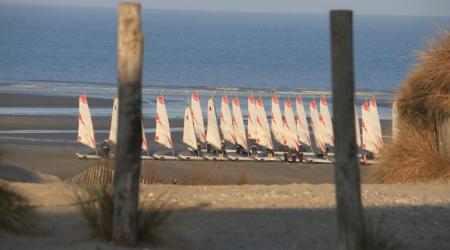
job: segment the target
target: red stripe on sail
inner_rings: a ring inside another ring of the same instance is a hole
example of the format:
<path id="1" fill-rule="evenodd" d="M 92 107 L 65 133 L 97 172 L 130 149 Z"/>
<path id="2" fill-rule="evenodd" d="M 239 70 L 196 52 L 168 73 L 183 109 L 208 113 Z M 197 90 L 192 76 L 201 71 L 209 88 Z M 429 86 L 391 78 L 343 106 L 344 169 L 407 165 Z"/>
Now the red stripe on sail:
<path id="1" fill-rule="evenodd" d="M 288 108 L 292 108 L 291 102 L 290 99 L 286 99 L 285 103 Z"/>
<path id="2" fill-rule="evenodd" d="M 228 97 L 227 96 L 223 96 L 222 99 L 222 101 L 226 104 L 228 104 Z"/>
<path id="3" fill-rule="evenodd" d="M 164 105 L 164 97 L 162 96 L 158 96 L 157 99 L 159 103 Z"/>
<path id="4" fill-rule="evenodd" d="M 370 103 L 371 105 L 376 107 L 377 105 L 375 98 L 374 98 L 370 100 Z"/>
<path id="5" fill-rule="evenodd" d="M 276 104 L 280 103 L 278 101 L 278 100 L 277 96 L 273 95 L 275 96 L 272 96 L 272 101 Z"/>
<path id="6" fill-rule="evenodd" d="M 249 96 L 249 98 L 248 99 L 251 104 L 252 104 L 256 103 L 254 101 L 254 97 L 253 96 Z"/>
<path id="7" fill-rule="evenodd" d="M 320 104 L 327 105 L 327 101 L 325 96 L 322 96 L 320 102 L 322 103 Z"/>
<path id="8" fill-rule="evenodd" d="M 238 107 L 240 106 L 238 98 L 234 97 L 236 98 L 233 98 L 233 104 Z"/>
<path id="9" fill-rule="evenodd" d="M 311 100 L 313 101 L 310 101 L 310 107 L 316 110 L 317 110 L 317 105 L 315 100 Z"/>
<path id="10" fill-rule="evenodd" d="M 193 94 L 192 92 L 192 99 L 197 102 L 199 102 L 199 97 L 198 93 L 194 92 Z"/>
<path id="11" fill-rule="evenodd" d="M 297 97 L 296 100 L 296 102 L 300 105 L 302 105 L 303 104 L 302 99 L 301 97 Z"/>
<path id="12" fill-rule="evenodd" d="M 364 110 L 369 111 L 369 106 L 367 102 L 364 102 L 362 106 Z"/>
<path id="13" fill-rule="evenodd" d="M 81 95 L 79 99 L 82 103 L 87 104 L 87 96 L 85 95 Z"/>

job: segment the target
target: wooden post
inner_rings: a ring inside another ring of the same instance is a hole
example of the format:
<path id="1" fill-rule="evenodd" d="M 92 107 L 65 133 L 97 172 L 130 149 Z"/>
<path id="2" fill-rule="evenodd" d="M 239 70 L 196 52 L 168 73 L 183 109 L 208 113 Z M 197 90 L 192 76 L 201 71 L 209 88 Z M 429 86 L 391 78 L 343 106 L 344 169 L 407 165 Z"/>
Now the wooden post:
<path id="1" fill-rule="evenodd" d="M 398 120 L 399 122 L 398 113 L 398 107 L 397 102 L 398 101 L 394 100 L 392 106 L 392 136 L 391 134 L 392 141 L 396 140 L 398 135 Z"/>
<path id="2" fill-rule="evenodd" d="M 335 175 L 337 208 L 338 242 L 338 249 L 355 250 L 359 250 L 363 249 L 365 229 L 364 228 L 364 219 L 361 198 L 360 175 L 355 132 L 355 125 L 354 102 L 354 73 L 353 48 L 352 12 L 347 10 L 336 10 L 330 12 L 332 71 L 333 99 L 333 109 L 334 115 L 333 124 L 335 139 Z"/>
<path id="3" fill-rule="evenodd" d="M 435 119 L 436 127 L 436 139 L 438 150 L 440 156 L 445 159 L 449 157 L 450 155 L 450 117 L 448 116 L 442 116 L 437 119 Z"/>
<path id="4" fill-rule="evenodd" d="M 140 10 L 141 6 L 137 3 L 120 3 L 118 13 L 118 93 L 119 103 L 118 126 L 118 136 L 116 170 L 116 175 L 114 179 L 114 199 L 113 230 L 112 239 L 117 244 L 132 246 L 136 244 L 137 238 L 137 210 L 138 206 L 139 178 L 141 163 L 141 97 L 142 64 L 143 52 L 143 35 L 141 31 Z"/>

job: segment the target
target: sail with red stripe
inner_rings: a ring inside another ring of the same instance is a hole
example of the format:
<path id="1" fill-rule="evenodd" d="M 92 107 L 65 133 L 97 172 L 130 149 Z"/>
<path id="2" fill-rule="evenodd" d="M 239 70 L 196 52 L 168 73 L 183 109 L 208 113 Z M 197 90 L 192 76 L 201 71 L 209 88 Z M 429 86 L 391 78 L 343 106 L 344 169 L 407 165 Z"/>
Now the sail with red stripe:
<path id="1" fill-rule="evenodd" d="M 297 133 L 299 138 L 299 141 L 304 144 L 309 146 L 311 145 L 311 141 L 309 131 L 309 127 L 307 121 L 306 114 L 303 103 L 302 99 L 300 96 L 296 98 L 296 109 L 297 113 L 296 122 Z"/>
<path id="2" fill-rule="evenodd" d="M 286 137 L 284 131 L 284 124 L 279 104 L 278 97 L 274 95 L 271 99 L 271 108 L 272 114 L 271 123 L 271 127 L 273 135 L 276 141 L 283 145 L 287 145 L 287 142 Z"/>
<path id="3" fill-rule="evenodd" d="M 113 107 L 111 119 L 111 123 L 110 130 L 109 139 L 108 139 L 110 143 L 117 143 L 117 139 L 118 123 L 118 100 L 117 96 L 114 100 L 113 105 Z"/>
<path id="4" fill-rule="evenodd" d="M 246 150 L 248 150 L 247 138 L 241 109 L 238 97 L 234 97 L 232 101 L 233 119 L 233 123 L 236 139 L 236 143 Z"/>
<path id="5" fill-rule="evenodd" d="M 256 111 L 256 103 L 253 95 L 252 95 L 248 97 L 248 117 L 247 121 L 248 133 L 248 138 L 251 139 L 256 139 L 257 131 Z"/>
<path id="6" fill-rule="evenodd" d="M 93 126 L 92 122 L 91 115 L 88 103 L 87 98 L 84 94 L 79 97 L 79 102 L 78 131 L 77 142 L 84 144 L 93 149 L 96 149 L 96 145 Z"/>
<path id="7" fill-rule="evenodd" d="M 220 128 L 222 132 L 223 136 L 224 139 L 229 142 L 233 144 L 237 143 L 236 142 L 236 138 L 233 124 L 233 120 L 229 106 L 228 97 L 226 96 L 222 96 L 221 101 L 220 125 Z"/>
<path id="8" fill-rule="evenodd" d="M 197 138 L 201 143 L 205 143 L 206 141 L 206 135 L 203 117 L 202 111 L 200 103 L 199 94 L 194 92 L 191 96 L 191 106 L 193 118 L 195 133 L 197 137 Z"/>
<path id="9" fill-rule="evenodd" d="M 183 134 L 183 142 L 187 145 L 193 149 L 197 149 L 197 139 L 195 135 L 194 125 L 193 123 L 191 107 L 187 106 L 185 109 L 184 121 Z"/>
<path id="10" fill-rule="evenodd" d="M 320 111 L 319 116 L 321 123 L 323 127 L 323 138 L 326 144 L 333 146 L 334 144 L 334 138 L 333 127 L 330 114 L 328 105 L 327 104 L 327 100 L 325 96 L 322 96 L 320 100 Z"/>
<path id="11" fill-rule="evenodd" d="M 382 132 L 381 127 L 379 114 L 377 106 L 376 99 L 374 98 L 373 97 L 370 101 L 369 106 L 371 123 L 373 124 L 374 128 L 374 136 L 376 137 L 377 141 L 377 145 L 380 149 L 383 145 Z"/>
<path id="12" fill-rule="evenodd" d="M 207 110 L 208 118 L 208 124 L 206 138 L 206 142 L 210 144 L 215 148 L 217 149 L 221 149 L 221 142 L 219 130 L 217 122 L 216 112 L 213 98 L 211 97 L 208 101 L 208 112 Z"/>
<path id="13" fill-rule="evenodd" d="M 322 151 L 323 152 L 325 152 L 326 148 L 325 142 L 323 138 L 323 134 L 322 129 L 323 127 L 320 120 L 316 101 L 313 99 L 310 103 L 310 108 L 311 126 L 313 131 L 315 142 L 316 147 Z"/>
<path id="14" fill-rule="evenodd" d="M 267 118 L 266 112 L 264 107 L 264 103 L 261 97 L 256 100 L 256 122 L 257 126 L 256 137 L 256 143 L 259 145 L 271 150 L 273 150 L 273 143 L 271 138 L 271 134 L 269 124 Z"/>
<path id="15" fill-rule="evenodd" d="M 300 144 L 297 133 L 296 129 L 296 125 L 295 118 L 291 101 L 289 98 L 285 100 L 284 107 L 284 113 L 285 111 L 284 120 L 284 129 L 287 142 L 287 146 L 290 148 L 294 148 L 298 150 Z"/>
<path id="16" fill-rule="evenodd" d="M 166 147 L 167 148 L 172 149 L 173 145 L 172 141 L 169 121 L 165 104 L 164 97 L 162 96 L 158 96 L 157 98 L 156 119 L 156 128 L 154 141 Z"/>
<path id="17" fill-rule="evenodd" d="M 369 103 L 365 101 L 361 107 L 362 117 L 362 147 L 363 149 L 373 153 L 379 153 L 380 149 L 378 145 L 378 141 L 376 136 L 375 127 L 373 123 L 372 122 L 370 111 Z"/>

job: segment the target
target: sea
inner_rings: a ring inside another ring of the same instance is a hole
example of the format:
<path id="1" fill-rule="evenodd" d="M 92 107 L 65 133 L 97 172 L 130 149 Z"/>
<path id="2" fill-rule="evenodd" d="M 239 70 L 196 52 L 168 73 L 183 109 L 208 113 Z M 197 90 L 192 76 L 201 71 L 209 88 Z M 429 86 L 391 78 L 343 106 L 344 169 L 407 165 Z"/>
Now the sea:
<path id="1" fill-rule="evenodd" d="M 142 8 L 142 28 L 144 36 L 143 90 L 144 116 L 154 116 L 155 97 L 164 94 L 170 118 L 181 117 L 189 95 L 193 91 L 199 91 L 203 104 L 210 95 L 218 98 L 222 95 L 237 96 L 245 103 L 245 97 L 252 93 L 267 98 L 276 93 L 281 99 L 301 95 L 307 100 L 317 99 L 322 95 L 330 95 L 331 79 L 329 18 L 327 14 L 264 13 L 165 10 Z M 116 96 L 117 82 L 117 8 L 67 7 L 0 4 L 0 92 L 67 96 L 73 98 L 85 93 L 88 97 L 112 98 Z M 388 120 L 391 116 L 390 105 L 397 89 L 416 62 L 417 53 L 426 46 L 427 40 L 437 36 L 441 28 L 449 28 L 450 16 L 397 16 L 361 15 L 354 13 L 355 86 L 357 91 L 357 105 L 372 97 L 377 97 L 381 117 Z M 57 115 L 77 115 L 77 107 L 0 107 L 0 114 Z M 111 111 L 101 108 L 91 107 L 94 116 L 109 116 Z"/>

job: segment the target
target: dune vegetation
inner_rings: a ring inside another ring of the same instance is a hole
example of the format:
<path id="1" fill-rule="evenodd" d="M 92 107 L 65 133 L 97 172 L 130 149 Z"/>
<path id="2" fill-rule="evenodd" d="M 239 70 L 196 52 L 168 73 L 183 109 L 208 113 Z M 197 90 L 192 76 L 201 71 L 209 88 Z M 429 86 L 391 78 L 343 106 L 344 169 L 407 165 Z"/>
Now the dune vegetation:
<path id="1" fill-rule="evenodd" d="M 384 183 L 399 182 L 409 182 L 426 181 L 438 179 L 450 179 L 450 154 L 442 153 L 438 145 L 442 135 L 439 131 L 443 124 L 449 124 L 450 110 L 450 32 L 442 29 L 440 37 L 428 40 L 428 46 L 418 54 L 418 62 L 411 70 L 399 89 L 397 95 L 398 121 L 397 133 L 391 142 L 385 146 L 380 155 L 380 161 L 374 169 L 372 175 L 376 180 Z"/>

